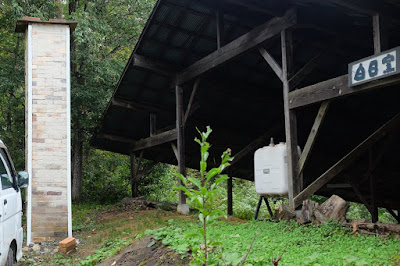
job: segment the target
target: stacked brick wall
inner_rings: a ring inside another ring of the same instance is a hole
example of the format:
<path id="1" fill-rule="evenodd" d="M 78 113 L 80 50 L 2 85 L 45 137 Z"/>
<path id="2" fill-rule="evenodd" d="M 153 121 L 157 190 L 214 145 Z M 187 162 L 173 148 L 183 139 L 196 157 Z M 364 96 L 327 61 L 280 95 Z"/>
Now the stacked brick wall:
<path id="1" fill-rule="evenodd" d="M 68 164 L 67 121 L 67 99 L 66 72 L 67 68 L 66 33 L 69 25 L 39 24 L 32 24 L 32 100 L 27 104 L 32 104 L 32 199 L 32 220 L 31 224 L 32 240 L 36 242 L 64 238 L 68 233 L 68 206 L 67 183 L 68 178 L 67 171 Z"/>

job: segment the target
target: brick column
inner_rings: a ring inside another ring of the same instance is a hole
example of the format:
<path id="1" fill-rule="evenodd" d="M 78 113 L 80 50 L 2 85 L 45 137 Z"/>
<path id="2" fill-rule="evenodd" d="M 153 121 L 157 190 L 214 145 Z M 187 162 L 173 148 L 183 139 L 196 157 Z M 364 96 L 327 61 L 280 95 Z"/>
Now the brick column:
<path id="1" fill-rule="evenodd" d="M 26 126 L 26 167 L 30 175 L 30 184 L 27 195 L 28 204 L 27 213 L 27 243 L 62 239 L 68 236 L 72 236 L 71 197 L 70 110 L 70 58 L 69 54 L 70 36 L 70 26 L 75 26 L 76 22 L 67 22 L 63 20 L 41 21 L 34 18 L 26 18 L 18 21 L 16 31 L 25 31 L 26 39 L 25 46 L 26 98 L 26 114 L 25 118 Z"/>

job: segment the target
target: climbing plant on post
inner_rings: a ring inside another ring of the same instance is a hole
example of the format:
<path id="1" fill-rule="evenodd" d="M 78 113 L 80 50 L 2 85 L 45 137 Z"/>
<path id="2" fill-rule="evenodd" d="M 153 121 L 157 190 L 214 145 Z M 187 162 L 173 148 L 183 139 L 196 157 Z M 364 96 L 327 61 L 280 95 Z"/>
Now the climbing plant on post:
<path id="1" fill-rule="evenodd" d="M 217 186 L 219 183 L 230 178 L 225 174 L 221 174 L 224 169 L 230 165 L 230 163 L 233 159 L 230 149 L 228 149 L 221 155 L 221 163 L 219 167 L 213 168 L 207 171 L 207 161 L 209 154 L 210 143 L 206 141 L 212 131 L 208 125 L 205 132 L 199 132 L 202 139 L 195 138 L 195 142 L 199 143 L 201 152 L 200 169 L 200 175 L 198 178 L 194 177 L 186 177 L 179 173 L 175 173 L 182 181 L 183 185 L 175 187 L 185 192 L 189 200 L 193 203 L 193 207 L 199 211 L 198 217 L 201 223 L 201 228 L 199 228 L 199 232 L 204 240 L 202 247 L 197 250 L 193 250 L 193 257 L 196 263 L 207 265 L 209 252 L 215 248 L 222 245 L 222 242 L 211 241 L 207 234 L 207 226 L 211 224 L 219 218 L 226 217 L 225 213 L 221 210 L 217 209 L 215 205 L 217 195 L 219 194 L 220 190 Z M 194 188 L 187 188 L 189 183 L 193 184 Z"/>

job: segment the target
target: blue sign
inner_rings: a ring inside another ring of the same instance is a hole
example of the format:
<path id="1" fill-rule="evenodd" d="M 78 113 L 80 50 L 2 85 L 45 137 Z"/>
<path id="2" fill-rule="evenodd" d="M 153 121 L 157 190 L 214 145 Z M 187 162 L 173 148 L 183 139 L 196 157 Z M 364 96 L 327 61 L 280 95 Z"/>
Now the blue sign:
<path id="1" fill-rule="evenodd" d="M 359 85 L 367 82 L 396 74 L 400 72 L 400 46 L 395 48 L 363 59 L 350 63 L 348 67 L 349 87 Z"/>

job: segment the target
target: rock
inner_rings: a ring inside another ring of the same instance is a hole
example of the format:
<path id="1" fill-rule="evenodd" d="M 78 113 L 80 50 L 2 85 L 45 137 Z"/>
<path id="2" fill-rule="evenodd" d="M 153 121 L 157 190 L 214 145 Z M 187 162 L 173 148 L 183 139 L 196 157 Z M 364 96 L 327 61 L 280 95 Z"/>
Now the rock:
<path id="1" fill-rule="evenodd" d="M 58 253 L 59 249 L 58 251 L 58 248 L 55 248 L 55 250 L 54 248 L 52 252 L 54 253 Z"/>
<path id="2" fill-rule="evenodd" d="M 294 210 L 292 210 L 289 206 L 285 204 L 281 204 L 278 208 L 275 209 L 275 212 L 274 219 L 279 220 L 288 220 L 295 219 L 296 217 Z"/>
<path id="3" fill-rule="evenodd" d="M 338 196 L 333 194 L 330 198 L 315 209 L 314 214 L 317 221 L 324 224 L 331 220 L 334 220 L 339 222 L 343 224 L 344 223 L 346 222 L 346 214 L 349 207 L 349 204 L 344 200 Z"/>
<path id="4" fill-rule="evenodd" d="M 37 253 L 40 252 L 40 248 L 41 249 L 39 244 L 34 244 L 32 248 L 33 251 Z"/>
<path id="5" fill-rule="evenodd" d="M 78 239 L 76 239 L 76 245 L 79 245 L 80 244 L 80 240 Z"/>
<path id="6" fill-rule="evenodd" d="M 185 215 L 189 215 L 190 211 L 189 206 L 186 204 L 178 204 L 177 208 L 177 212 L 182 214 Z"/>
<path id="7" fill-rule="evenodd" d="M 25 247 L 23 247 L 22 250 L 24 252 L 28 252 L 29 251 L 29 247 L 27 246 Z"/>

